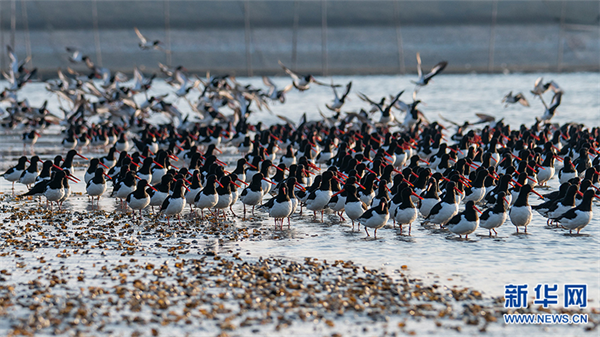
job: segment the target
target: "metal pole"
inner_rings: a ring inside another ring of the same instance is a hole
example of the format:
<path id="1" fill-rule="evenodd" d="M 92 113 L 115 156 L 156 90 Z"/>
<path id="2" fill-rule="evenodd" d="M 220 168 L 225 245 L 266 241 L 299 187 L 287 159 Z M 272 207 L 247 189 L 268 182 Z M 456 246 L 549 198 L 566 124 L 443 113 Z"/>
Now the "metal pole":
<path id="1" fill-rule="evenodd" d="M 292 69 L 296 70 L 297 66 L 297 39 L 298 31 L 299 15 L 298 11 L 299 3 L 298 1 L 294 1 L 294 11 L 293 26 L 292 47 Z"/>
<path id="2" fill-rule="evenodd" d="M 93 0 L 92 3 L 93 28 L 95 46 L 96 50 L 96 59 L 97 63 L 101 68 L 102 64 L 102 57 L 100 41 L 99 32 L 98 16 L 97 7 L 97 1 Z"/>
<path id="3" fill-rule="evenodd" d="M 0 0 L 0 66 L 3 70 L 5 66 L 5 53 L 3 52 L 1 52 L 1 48 L 5 47 L 4 46 L 4 32 L 2 24 L 2 3 Z"/>
<path id="4" fill-rule="evenodd" d="M 406 72 L 404 55 L 403 50 L 403 43 L 401 31 L 400 16 L 400 11 L 399 7 L 400 5 L 399 1 L 394 1 L 394 17 L 395 21 L 396 33 L 398 53 L 398 60 L 399 70 L 401 74 L 405 74 Z"/>
<path id="5" fill-rule="evenodd" d="M 244 3 L 245 28 L 245 42 L 246 56 L 246 60 L 247 76 L 253 76 L 251 46 L 252 42 L 251 37 L 250 14 L 249 7 L 249 1 L 247 0 Z"/>
<path id="6" fill-rule="evenodd" d="M 28 25 L 28 21 L 26 3 L 24 0 L 21 0 L 22 14 L 23 23 L 25 30 L 25 35 L 26 49 L 27 57 L 30 58 L 30 64 L 33 68 L 33 60 L 31 59 L 32 53 L 30 39 L 30 35 Z"/>
<path id="7" fill-rule="evenodd" d="M 15 51 L 16 45 L 15 47 L 15 42 L 16 22 L 16 0 L 12 0 L 11 3 L 11 46 Z"/>
<path id="8" fill-rule="evenodd" d="M 495 39 L 495 34 L 497 18 L 497 0 L 492 1 L 492 12 L 491 29 L 490 36 L 489 55 L 488 72 L 493 73 L 494 69 L 494 61 Z"/>
<path id="9" fill-rule="evenodd" d="M 165 30 L 166 36 L 165 40 L 167 48 L 166 49 L 166 60 L 167 66 L 171 66 L 172 60 L 171 40 L 170 21 L 170 11 L 169 0 L 165 0 L 164 2 L 165 22 Z"/>
<path id="10" fill-rule="evenodd" d="M 322 14 L 322 70 L 323 76 L 328 76 L 328 65 L 327 42 L 327 0 L 321 0 Z"/>
<path id="11" fill-rule="evenodd" d="M 561 10 L 560 27 L 560 31 L 558 43 L 558 54 L 557 67 L 557 71 L 560 72 L 562 71 L 562 66 L 564 49 L 565 27 L 566 2 L 564 0 L 562 1 L 561 2 Z"/>

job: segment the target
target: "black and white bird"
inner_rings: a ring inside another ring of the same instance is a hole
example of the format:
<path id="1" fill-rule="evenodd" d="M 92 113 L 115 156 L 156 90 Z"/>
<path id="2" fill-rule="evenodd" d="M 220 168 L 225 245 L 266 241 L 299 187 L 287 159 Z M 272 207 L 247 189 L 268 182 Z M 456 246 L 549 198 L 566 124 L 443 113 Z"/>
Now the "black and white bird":
<path id="1" fill-rule="evenodd" d="M 458 213 L 458 203 L 456 199 L 456 192 L 460 193 L 460 190 L 456 186 L 454 182 L 451 181 L 446 184 L 446 193 L 442 200 L 433 207 L 430 212 L 427 218 L 425 218 L 423 223 L 430 223 L 435 224 L 444 225 Z"/>
<path id="2" fill-rule="evenodd" d="M 553 219 L 558 217 L 566 212 L 571 209 L 575 207 L 576 194 L 582 192 L 578 192 L 578 186 L 574 185 L 571 185 L 562 199 L 558 200 L 548 207 L 546 213 L 542 215 L 548 218 L 547 223 L 549 225 L 552 223 Z"/>
<path id="3" fill-rule="evenodd" d="M 517 233 L 519 233 L 519 227 L 524 227 L 524 232 L 527 233 L 527 227 L 531 221 L 532 217 L 532 209 L 528 201 L 529 194 L 532 192 L 536 193 L 530 185 L 526 184 L 521 187 L 518 195 L 514 204 L 510 209 L 509 214 L 511 221 L 516 228 Z M 538 194 L 542 199 L 544 198 Z"/>
<path id="4" fill-rule="evenodd" d="M 411 196 L 415 196 L 422 200 L 423 198 L 414 192 L 411 187 L 407 187 L 401 191 L 402 195 L 402 202 L 395 210 L 393 215 L 396 223 L 400 226 L 400 231 L 402 231 L 404 225 L 409 225 L 408 235 L 410 235 L 412 226 L 412 222 L 416 220 L 418 213 L 416 206 L 413 204 Z"/>
<path id="5" fill-rule="evenodd" d="M 570 156 L 566 156 L 564 159 L 563 166 L 558 172 L 558 175 L 560 184 L 563 184 L 576 177 L 578 177 L 578 174 Z"/>
<path id="6" fill-rule="evenodd" d="M 287 192 L 287 184 L 281 184 L 277 195 L 274 200 L 273 204 L 269 210 L 269 216 L 274 218 L 275 227 L 277 228 L 278 221 L 281 231 L 283 228 L 283 222 L 285 218 L 289 217 L 292 212 L 292 202 Z"/>
<path id="7" fill-rule="evenodd" d="M 580 230 L 589 224 L 593 216 L 592 209 L 592 199 L 595 197 L 600 198 L 600 197 L 594 194 L 593 190 L 587 190 L 584 194 L 582 202 L 576 207 L 571 209 L 570 210 L 555 218 L 553 220 L 560 223 L 563 228 L 568 229 L 571 234 L 573 230 L 577 230 L 577 234 L 579 234 Z"/>
<path id="8" fill-rule="evenodd" d="M 128 205 L 133 211 L 134 218 L 135 216 L 135 211 L 139 210 L 140 221 L 142 218 L 142 210 L 150 204 L 150 197 L 146 191 L 146 187 L 154 188 L 153 186 L 149 186 L 147 180 L 141 179 L 136 185 L 136 189 L 126 197 L 126 201 Z"/>
<path id="9" fill-rule="evenodd" d="M 279 64 L 290 77 L 292 78 L 294 87 L 301 91 L 304 91 L 310 88 L 310 83 L 313 83 L 326 86 L 330 85 L 317 81 L 313 76 L 309 74 L 305 75 L 301 75 L 297 74 L 288 68 L 279 61 Z"/>
<path id="10" fill-rule="evenodd" d="M 263 196 L 262 181 L 263 178 L 262 173 L 259 172 L 254 175 L 251 182 L 242 192 L 240 196 L 240 199 L 243 205 L 244 210 L 244 214 L 243 219 L 246 219 L 246 205 L 252 206 L 252 216 L 254 216 L 254 212 L 255 206 L 261 204 Z"/>
<path id="11" fill-rule="evenodd" d="M 489 235 L 492 236 L 492 231 L 497 235 L 496 228 L 500 227 L 506 220 L 508 216 L 508 204 L 509 204 L 505 198 L 506 194 L 502 191 L 498 193 L 496 199 L 496 203 L 493 207 L 486 210 L 480 217 L 480 227 L 484 228 L 489 230 Z"/>
<path id="12" fill-rule="evenodd" d="M 352 230 L 354 230 L 355 221 L 359 219 L 367 209 L 366 204 L 356 196 L 357 189 L 354 184 L 347 184 L 344 188 L 346 195 L 346 200 L 344 210 L 347 216 L 351 219 L 352 223 Z"/>
<path id="13" fill-rule="evenodd" d="M 386 200 L 375 207 L 367 210 L 356 220 L 365 227 L 365 231 L 369 237 L 370 235 L 367 228 L 374 228 L 374 238 L 376 238 L 377 229 L 382 228 L 386 224 L 389 219 L 389 213 L 387 200 Z"/>
<path id="14" fill-rule="evenodd" d="M 468 239 L 468 235 L 474 232 L 478 228 L 480 221 L 478 212 L 480 212 L 472 200 L 471 200 L 466 203 L 464 211 L 456 215 L 446 223 L 444 227 L 453 233 L 458 234 L 462 239 L 462 235 L 465 235 L 465 239 Z"/>
<path id="15" fill-rule="evenodd" d="M 519 103 L 523 106 L 527 107 L 531 107 L 529 103 L 525 97 L 521 92 L 513 96 L 512 91 L 511 91 L 502 99 L 502 103 L 506 103 L 504 107 L 508 107 L 508 104 L 512 104 Z"/>
<path id="16" fill-rule="evenodd" d="M 436 178 L 430 178 L 429 184 L 426 191 L 420 195 L 424 198 L 420 202 L 419 207 L 419 211 L 424 218 L 426 218 L 429 216 L 430 212 L 435 205 L 441 201 L 438 194 L 438 184 Z"/>
<path id="17" fill-rule="evenodd" d="M 30 164 L 28 168 L 26 170 L 22 171 L 20 176 L 19 179 L 19 183 L 27 185 L 28 187 L 35 182 L 38 175 L 39 174 L 38 163 L 40 160 L 38 156 L 33 156 L 30 160 Z"/>
<path id="18" fill-rule="evenodd" d="M 135 32 L 140 41 L 139 46 L 142 50 L 154 49 L 159 50 L 164 50 L 161 46 L 161 41 L 157 40 L 152 41 L 148 41 L 146 37 L 144 37 L 141 33 L 137 28 L 138 27 L 134 27 Z"/>
<path id="19" fill-rule="evenodd" d="M 179 225 L 181 225 L 181 213 L 186 205 L 186 199 L 183 192 L 185 188 L 184 183 L 182 179 L 178 179 L 175 183 L 173 194 L 167 197 L 163 202 L 161 206 L 160 214 L 163 214 L 167 217 L 168 225 L 170 225 L 170 217 L 177 214 Z"/>
<path id="20" fill-rule="evenodd" d="M 336 112 L 340 111 L 341 107 L 343 106 L 352 86 L 352 81 L 351 81 L 346 85 L 346 89 L 344 93 L 341 97 L 339 97 L 334 85 L 331 86 L 335 96 L 334 99 L 333 103 L 331 105 L 327 104 L 325 105 L 328 109 Z"/>
<path id="21" fill-rule="evenodd" d="M 217 179 L 216 175 L 212 174 L 207 177 L 207 180 L 202 191 L 198 193 L 194 201 L 195 206 L 201 210 L 202 217 L 204 216 L 203 211 L 205 209 L 210 209 L 216 206 L 219 199 L 216 188 L 217 184 L 222 187 L 221 183 Z"/>
<path id="22" fill-rule="evenodd" d="M 106 185 L 105 174 L 103 168 L 98 167 L 95 171 L 94 175 L 91 179 L 87 181 L 86 186 L 86 191 L 88 195 L 92 198 L 92 206 L 94 201 L 94 197 L 96 197 L 98 203 L 101 195 L 105 192 L 107 187 Z"/>
<path id="23" fill-rule="evenodd" d="M 28 161 L 27 157 L 23 156 L 19 158 L 17 165 L 14 166 L 10 168 L 3 174 L 2 175 L 7 181 L 12 182 L 12 190 L 14 190 L 14 183 L 18 181 L 25 170 L 26 169 L 26 165 Z"/>
<path id="24" fill-rule="evenodd" d="M 559 105 L 561 104 L 562 92 L 557 92 L 553 97 L 550 106 L 546 106 L 545 102 L 543 101 L 545 108 L 544 114 L 542 115 L 541 120 L 545 122 L 549 122 L 554 116 Z"/>
<path id="25" fill-rule="evenodd" d="M 416 53 L 417 63 L 417 69 L 419 77 L 417 81 L 411 81 L 418 87 L 426 86 L 432 78 L 436 75 L 440 73 L 444 70 L 448 63 L 447 61 L 440 62 L 435 66 L 432 69 L 428 74 L 424 74 L 422 69 L 421 62 L 420 53 Z"/>

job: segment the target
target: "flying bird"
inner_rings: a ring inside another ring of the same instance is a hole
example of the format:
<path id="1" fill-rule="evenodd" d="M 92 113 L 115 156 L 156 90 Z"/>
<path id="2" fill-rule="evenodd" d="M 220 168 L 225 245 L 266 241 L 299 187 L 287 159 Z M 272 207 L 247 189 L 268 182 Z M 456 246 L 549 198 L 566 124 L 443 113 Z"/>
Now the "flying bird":
<path id="1" fill-rule="evenodd" d="M 147 40 L 135 26 L 134 28 L 136 34 L 140 40 L 139 47 L 143 50 L 153 49 L 160 50 L 165 50 L 161 47 L 162 42 L 158 40 L 150 41 Z"/>

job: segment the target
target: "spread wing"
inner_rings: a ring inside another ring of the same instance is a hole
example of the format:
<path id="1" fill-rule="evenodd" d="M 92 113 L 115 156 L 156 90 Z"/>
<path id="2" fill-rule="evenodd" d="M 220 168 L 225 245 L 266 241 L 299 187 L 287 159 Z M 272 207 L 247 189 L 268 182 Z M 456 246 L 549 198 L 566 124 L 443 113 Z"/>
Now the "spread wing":
<path id="1" fill-rule="evenodd" d="M 147 42 L 147 40 L 141 33 L 137 28 L 138 27 L 134 27 L 135 32 L 138 37 L 140 40 L 142 44 L 146 44 Z"/>

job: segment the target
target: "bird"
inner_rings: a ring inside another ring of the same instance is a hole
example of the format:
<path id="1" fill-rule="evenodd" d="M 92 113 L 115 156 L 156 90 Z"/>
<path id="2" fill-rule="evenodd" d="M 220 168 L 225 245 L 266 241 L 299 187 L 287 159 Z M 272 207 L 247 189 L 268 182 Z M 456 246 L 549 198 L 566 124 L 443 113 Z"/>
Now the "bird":
<path id="1" fill-rule="evenodd" d="M 221 183 L 217 179 L 216 175 L 212 174 L 207 177 L 206 183 L 200 193 L 198 193 L 194 201 L 195 206 L 201 210 L 201 215 L 204 219 L 203 209 L 210 209 L 216 206 L 219 199 L 216 188 L 217 183 L 221 187 L 222 187 Z"/>
<path id="2" fill-rule="evenodd" d="M 263 78 L 263 82 L 268 88 L 268 90 L 265 96 L 274 101 L 276 100 L 282 103 L 282 104 L 285 103 L 285 94 L 291 90 L 294 86 L 291 84 L 285 87 L 281 90 L 278 90 L 277 86 L 267 77 L 263 75 L 262 80 Z"/>
<path id="3" fill-rule="evenodd" d="M 300 91 L 304 91 L 310 89 L 310 83 L 313 83 L 325 86 L 329 86 L 330 85 L 317 81 L 313 76 L 309 74 L 305 75 L 300 75 L 294 72 L 288 68 L 279 60 L 279 64 L 288 75 L 292 78 L 293 82 L 293 86 Z"/>
<path id="4" fill-rule="evenodd" d="M 411 195 L 418 197 L 421 201 L 423 198 L 417 194 L 409 187 L 408 187 L 401 191 L 402 195 L 402 202 L 395 210 L 393 215 L 395 220 L 398 224 L 401 232 L 403 225 L 409 225 L 408 236 L 411 232 L 412 223 L 416 220 L 418 213 L 416 206 L 413 204 L 412 200 Z"/>
<path id="5" fill-rule="evenodd" d="M 146 191 L 146 187 L 153 189 L 155 188 L 150 185 L 148 185 L 148 181 L 145 179 L 141 179 L 136 185 L 136 189 L 126 197 L 126 201 L 128 205 L 133 211 L 134 219 L 135 217 L 135 211 L 139 209 L 139 213 L 140 221 L 142 218 L 142 210 L 150 204 L 150 197 Z"/>
<path id="6" fill-rule="evenodd" d="M 148 41 L 141 33 L 138 29 L 137 27 L 134 27 L 135 32 L 140 41 L 139 44 L 140 49 L 144 50 L 153 49 L 159 50 L 163 50 L 162 46 L 161 45 L 161 41 L 157 40 L 152 41 Z"/>
<path id="7" fill-rule="evenodd" d="M 419 77 L 417 81 L 410 81 L 418 87 L 426 86 L 433 77 L 440 73 L 444 70 L 448 63 L 447 61 L 442 61 L 435 65 L 432 69 L 428 74 L 424 74 L 422 70 L 420 53 L 416 53 L 417 63 L 417 69 Z"/>
<path id="8" fill-rule="evenodd" d="M 344 206 L 344 210 L 347 216 L 351 219 L 352 223 L 352 232 L 354 229 L 355 221 L 359 219 L 367 209 L 367 205 L 361 200 L 357 197 L 356 192 L 357 190 L 355 184 L 350 184 L 344 187 L 344 191 L 346 192 L 346 201 Z"/>
<path id="9" fill-rule="evenodd" d="M 441 201 L 438 195 L 438 184 L 436 178 L 430 178 L 428 187 L 426 191 L 421 194 L 422 198 L 424 198 L 420 201 L 419 210 L 420 214 L 425 218 L 429 217 L 430 212 L 435 205 Z"/>
<path id="10" fill-rule="evenodd" d="M 179 225 L 181 225 L 181 217 L 180 215 L 186 205 L 186 199 L 183 190 L 185 189 L 183 179 L 178 179 L 175 183 L 173 194 L 167 197 L 163 202 L 160 209 L 159 216 L 164 214 L 167 218 L 168 225 L 170 225 L 170 217 L 173 215 L 177 215 Z"/>
<path id="11" fill-rule="evenodd" d="M 356 220 L 364 226 L 367 236 L 371 236 L 370 235 L 367 228 L 374 228 L 374 238 L 376 239 L 377 229 L 382 228 L 386 224 L 389 219 L 388 203 L 386 199 L 380 203 L 380 204 L 373 208 L 367 210 Z"/>
<path id="12" fill-rule="evenodd" d="M 464 211 L 456 215 L 442 227 L 446 228 L 453 233 L 458 234 L 461 239 L 464 234 L 466 239 L 468 239 L 468 235 L 474 232 L 478 228 L 480 221 L 478 213 L 479 209 L 475 205 L 474 201 L 470 200 L 466 203 Z"/>
<path id="13" fill-rule="evenodd" d="M 290 198 L 287 192 L 287 185 L 281 184 L 277 195 L 272 206 L 269 210 L 269 216 L 274 218 L 275 227 L 277 228 L 277 223 L 279 222 L 281 231 L 283 228 L 283 220 L 291 214 L 292 210 L 292 203 Z"/>
<path id="14" fill-rule="evenodd" d="M 323 212 L 333 194 L 331 190 L 330 180 L 332 179 L 332 173 L 329 171 L 325 171 L 322 175 L 321 183 L 318 189 L 310 193 L 306 201 L 306 205 L 307 209 L 313 211 L 315 221 L 317 217 L 316 214 L 317 210 L 321 212 L 321 222 L 323 222 Z"/>
<path id="15" fill-rule="evenodd" d="M 86 182 L 86 191 L 88 195 L 92 197 L 92 206 L 95 196 L 97 198 L 97 202 L 99 202 L 100 196 L 105 192 L 107 187 L 106 184 L 104 169 L 102 168 L 96 168 L 94 175 L 91 179 Z"/>
<path id="16" fill-rule="evenodd" d="M 504 96 L 501 102 L 506 103 L 504 107 L 508 107 L 508 104 L 512 104 L 519 103 L 523 106 L 526 107 L 530 107 L 529 103 L 523 94 L 523 93 L 520 92 L 515 95 L 512 94 L 512 90 L 506 95 Z"/>
<path id="17" fill-rule="evenodd" d="M 561 184 L 565 183 L 578 176 L 578 174 L 573 164 L 570 156 L 566 156 L 563 160 L 563 167 L 558 171 L 558 175 L 560 184 Z"/>
<path id="18" fill-rule="evenodd" d="M 23 144 L 23 148 L 25 151 L 26 145 L 30 145 L 31 147 L 31 152 L 33 155 L 34 151 L 34 146 L 40 136 L 40 135 L 37 131 L 33 130 L 32 131 L 24 133 L 22 136 Z"/>
<path id="19" fill-rule="evenodd" d="M 254 214 L 255 206 L 260 204 L 263 198 L 262 179 L 264 179 L 261 172 L 255 174 L 252 178 L 251 183 L 241 192 L 240 199 L 243 205 L 243 219 L 246 219 L 246 205 L 252 205 L 252 217 Z"/>
<path id="20" fill-rule="evenodd" d="M 456 196 L 455 192 L 460 192 L 453 181 L 449 181 L 446 186 L 446 193 L 444 197 L 441 201 L 436 204 L 431 210 L 428 216 L 425 218 L 423 223 L 431 223 L 435 224 L 444 225 L 458 213 L 458 204 L 456 200 Z"/>
<path id="21" fill-rule="evenodd" d="M 541 121 L 548 123 L 554 116 L 556 112 L 556 110 L 561 103 L 562 96 L 562 92 L 559 92 L 555 93 L 552 99 L 550 107 L 549 105 L 548 107 L 544 101 L 542 101 L 544 105 L 545 109 L 544 113 L 541 118 Z"/>
<path id="22" fill-rule="evenodd" d="M 1 175 L 7 180 L 7 181 L 12 182 L 12 189 L 14 193 L 14 183 L 18 181 L 25 170 L 28 160 L 26 156 L 21 156 L 18 161 L 17 165 L 14 166 L 10 168 Z"/>
<path id="23" fill-rule="evenodd" d="M 88 56 L 82 54 L 81 51 L 75 48 L 71 47 L 66 47 L 66 51 L 70 53 L 69 57 L 69 61 L 72 63 L 80 63 L 85 62 L 88 58 Z"/>
<path id="24" fill-rule="evenodd" d="M 66 176 L 66 172 L 58 170 L 55 174 L 53 179 L 49 181 L 43 193 L 47 200 L 51 206 L 53 202 L 58 204 L 65 195 L 64 181 Z"/>
<path id="25" fill-rule="evenodd" d="M 497 235 L 496 228 L 500 227 L 506 220 L 508 216 L 508 204 L 509 204 L 505 198 L 506 194 L 502 191 L 500 191 L 497 196 L 495 205 L 482 213 L 480 217 L 480 227 L 484 228 L 489 230 L 489 236 L 492 237 L 492 231 Z"/>
<path id="26" fill-rule="evenodd" d="M 30 160 L 30 164 L 28 168 L 22 172 L 19 178 L 19 183 L 23 184 L 28 186 L 34 183 L 39 173 L 38 164 L 40 160 L 38 156 L 33 156 Z"/>
<path id="27" fill-rule="evenodd" d="M 529 194 L 532 192 L 538 194 L 542 199 L 544 198 L 535 191 L 534 192 L 532 186 L 527 184 L 522 186 L 514 204 L 510 209 L 509 214 L 511 221 L 516 228 L 517 233 L 519 233 L 519 227 L 524 227 L 524 232 L 527 233 L 527 227 L 531 221 L 532 217 L 532 209 L 528 201 Z"/>
<path id="28" fill-rule="evenodd" d="M 334 100 L 332 104 L 325 104 L 328 109 L 336 112 L 340 110 L 344 104 L 347 97 L 350 92 L 352 85 L 352 81 L 351 81 L 346 85 L 346 89 L 343 95 L 340 98 L 338 95 L 334 85 L 332 84 L 331 86 L 334 93 Z"/>
<path id="29" fill-rule="evenodd" d="M 596 195 L 593 190 L 588 190 L 584 193 L 582 202 L 576 207 L 571 209 L 559 216 L 553 219 L 554 221 L 559 223 L 564 228 L 569 229 L 569 232 L 571 235 L 573 230 L 577 230 L 577 234 L 579 234 L 581 229 L 582 229 L 589 224 L 593 216 L 592 207 L 592 201 L 594 197 L 600 198 L 600 196 Z"/>

